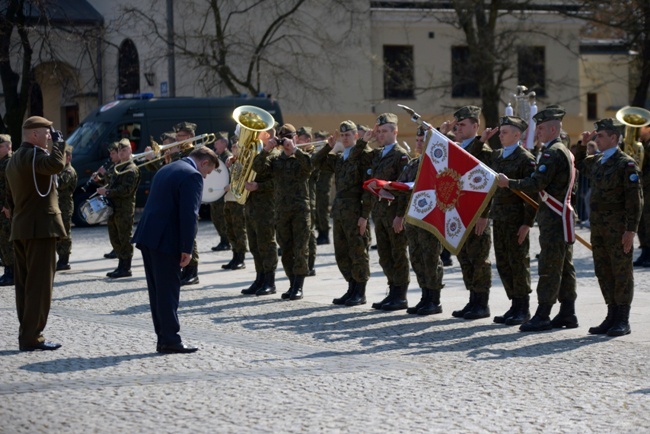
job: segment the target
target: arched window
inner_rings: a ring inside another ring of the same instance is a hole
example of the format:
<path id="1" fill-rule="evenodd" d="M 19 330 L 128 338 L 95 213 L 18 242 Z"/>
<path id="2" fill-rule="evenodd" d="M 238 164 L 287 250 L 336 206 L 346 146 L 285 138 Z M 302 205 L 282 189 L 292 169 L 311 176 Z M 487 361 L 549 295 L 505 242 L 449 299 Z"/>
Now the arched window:
<path id="1" fill-rule="evenodd" d="M 119 94 L 135 93 L 139 93 L 140 85 L 139 60 L 137 49 L 134 43 L 129 39 L 125 39 L 120 46 L 118 62 L 119 88 Z"/>

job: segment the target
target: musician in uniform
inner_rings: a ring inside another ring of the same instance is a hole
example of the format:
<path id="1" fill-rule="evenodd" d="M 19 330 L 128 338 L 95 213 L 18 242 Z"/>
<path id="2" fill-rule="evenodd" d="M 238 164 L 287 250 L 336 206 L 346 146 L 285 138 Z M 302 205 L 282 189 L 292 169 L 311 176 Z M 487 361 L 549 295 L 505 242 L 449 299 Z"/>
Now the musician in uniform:
<path id="1" fill-rule="evenodd" d="M 140 174 L 138 169 L 131 159 L 132 151 L 131 145 L 128 139 L 121 139 L 118 145 L 118 155 L 122 164 L 117 167 L 108 187 L 100 187 L 97 192 L 107 198 L 112 205 L 114 210 L 108 221 L 109 238 L 119 261 L 118 266 L 114 271 L 107 273 L 107 277 L 113 278 L 132 277 L 131 266 L 133 254 L 133 247 L 130 241 L 133 228 L 135 208 L 135 198 L 140 178 Z"/>
<path id="2" fill-rule="evenodd" d="M 11 137 L 6 134 L 0 134 L 0 207 L 2 211 L 0 214 L 0 255 L 4 269 L 4 273 L 0 278 L 0 286 L 14 286 L 14 259 L 13 246 L 10 240 L 11 230 L 11 221 L 10 208 L 7 202 L 7 193 L 6 168 L 12 153 L 12 144 Z"/>
<path id="3" fill-rule="evenodd" d="M 348 284 L 347 290 L 343 296 L 333 299 L 333 304 L 351 306 L 366 304 L 365 291 L 370 274 L 368 248 L 369 244 L 367 217 L 371 203 L 367 203 L 364 217 L 363 189 L 362 187 L 370 161 L 371 151 L 365 142 L 355 146 L 359 141 L 355 122 L 348 120 L 339 124 L 339 137 L 343 148 L 343 152 L 337 152 L 335 136 L 330 136 L 326 145 L 314 155 L 313 164 L 319 168 L 321 174 L 334 173 L 335 179 L 335 197 L 332 209 L 334 249 L 337 266 Z"/>
<path id="4" fill-rule="evenodd" d="M 637 267 L 650 267 L 650 200 L 644 200 L 642 215 L 638 231 L 638 237 L 640 242 L 641 254 L 632 264 Z M 639 141 L 643 144 L 644 154 L 643 162 L 641 167 L 642 173 L 642 189 L 644 198 L 650 198 L 650 125 L 639 128 Z"/>
<path id="5" fill-rule="evenodd" d="M 315 262 L 317 251 L 317 241 L 315 233 L 317 214 L 316 204 L 317 196 L 317 186 L 320 175 L 320 170 L 313 168 L 308 183 L 310 214 L 311 222 L 309 231 L 308 252 L 308 276 L 314 276 L 316 273 L 315 268 Z M 302 145 L 313 141 L 312 128 L 308 126 L 302 126 L 297 130 L 296 141 L 296 145 Z M 308 146 L 299 148 L 313 158 L 314 145 Z"/>
<path id="6" fill-rule="evenodd" d="M 211 220 L 220 238 L 220 242 L 216 246 L 212 247 L 212 251 L 222 251 L 229 250 L 232 248 L 230 240 L 227 235 L 227 230 L 224 215 L 224 207 L 225 197 L 222 197 L 218 200 L 210 203 L 210 214 Z M 216 135 L 216 139 L 213 145 L 213 149 L 219 157 L 220 161 L 225 164 L 233 155 L 228 148 L 228 132 L 221 132 Z M 232 243 L 236 243 L 233 239 Z M 238 244 L 242 244 L 240 240 Z"/>
<path id="7" fill-rule="evenodd" d="M 73 195 L 77 185 L 77 173 L 71 165 L 72 151 L 72 146 L 66 146 L 65 150 L 66 164 L 62 172 L 58 174 L 57 185 L 59 207 L 61 211 L 63 223 L 68 236 L 60 238 L 57 242 L 57 253 L 59 258 L 56 267 L 57 271 L 70 269 L 69 258 L 71 251 L 72 242 L 71 235 L 71 222 L 74 209 L 74 204 Z"/>
<path id="8" fill-rule="evenodd" d="M 494 317 L 494 322 L 509 325 L 520 325 L 530 319 L 529 296 L 531 289 L 529 242 L 529 232 L 534 223 L 536 212 L 536 208 L 508 189 L 498 189 L 493 196 L 490 214 L 493 224 L 493 238 L 496 261 L 496 267 L 511 305 L 505 313 Z M 510 178 L 517 179 L 527 178 L 535 171 L 536 163 L 535 157 L 520 144 L 523 132 L 529 127 L 523 119 L 513 116 L 505 116 L 500 119 L 500 128 L 486 129 L 482 134 L 482 138 L 485 142 L 497 132 L 503 148 L 492 151 L 492 157 L 489 165 L 496 173 L 503 173 Z"/>
<path id="9" fill-rule="evenodd" d="M 247 268 L 244 262 L 247 247 L 247 238 L 246 227 L 245 206 L 237 202 L 235 196 L 230 192 L 228 186 L 225 196 L 223 214 L 225 222 L 227 236 L 230 241 L 232 247 L 233 257 L 229 263 L 222 265 L 222 268 L 228 270 L 235 270 Z M 221 156 L 219 156 L 220 160 L 229 168 L 232 179 L 236 174 L 240 173 L 243 168 L 242 164 L 235 158 L 239 155 L 239 151 L 237 142 L 232 142 L 232 157 L 228 159 L 224 162 Z"/>
<path id="10" fill-rule="evenodd" d="M 277 137 L 269 140 L 259 155 L 254 158 L 253 169 L 258 173 L 269 170 L 275 182 L 275 205 L 276 227 L 278 242 L 282 251 L 282 261 L 285 272 L 290 282 L 290 289 L 281 295 L 283 300 L 297 300 L 303 298 L 303 288 L 304 280 L 308 273 L 308 247 L 310 228 L 311 223 L 308 184 L 309 177 L 312 170 L 312 164 L 309 155 L 297 148 L 295 143 L 296 129 L 292 124 L 285 124 L 279 128 Z M 270 153 L 279 144 L 282 148 L 282 152 L 275 154 Z"/>
<path id="11" fill-rule="evenodd" d="M 371 304 L 373 308 L 391 311 L 407 309 L 408 305 L 406 295 L 410 278 L 410 269 L 407 254 L 407 239 L 404 229 L 404 218 L 408 204 L 406 196 L 398 196 L 392 203 L 385 200 L 381 201 L 375 196 L 365 191 L 363 201 L 372 203 L 372 212 L 375 228 L 380 265 L 388 281 L 389 293 L 382 301 Z M 386 113 L 379 115 L 374 129 L 365 133 L 362 142 L 354 146 L 365 146 L 371 139 L 376 139 L 380 147 L 371 151 L 371 166 L 367 174 L 367 178 L 375 178 L 387 181 L 396 181 L 410 160 L 408 153 L 397 142 L 398 126 L 397 128 L 398 117 L 392 113 Z M 368 218 L 367 213 L 363 217 Z"/>
<path id="12" fill-rule="evenodd" d="M 573 240 L 574 216 L 569 204 L 574 187 L 575 174 L 572 153 L 559 139 L 565 110 L 560 106 L 555 105 L 547 107 L 535 115 L 537 139 L 543 144 L 540 150 L 540 158 L 532 176 L 521 179 L 510 179 L 503 173 L 499 173 L 497 182 L 500 187 L 523 191 L 524 193 L 542 198 L 537 215 L 540 233 L 539 239 L 541 250 L 539 258 L 539 279 L 537 287 L 538 305 L 537 311 L 531 319 L 520 326 L 520 330 L 526 332 L 548 330 L 552 328 L 578 328 L 578 321 L 575 314 L 576 286 L 576 277 L 573 262 Z M 551 321 L 550 316 L 553 304 L 559 300 L 561 304 L 559 313 Z"/>
<path id="13" fill-rule="evenodd" d="M 318 236 L 316 240 L 317 245 L 323 245 L 330 244 L 330 232 L 331 200 L 332 180 L 335 172 L 326 171 L 319 173 L 318 179 L 316 185 L 316 211 L 315 226 L 318 232 Z M 328 132 L 321 130 L 314 133 L 315 141 L 326 140 L 330 134 Z"/>
<path id="14" fill-rule="evenodd" d="M 607 307 L 607 316 L 601 324 L 589 329 L 590 334 L 606 334 L 610 336 L 622 336 L 630 333 L 629 314 L 634 292 L 634 283 L 632 257 L 635 234 L 641 217 L 643 202 L 640 171 L 633 158 L 621 151 L 618 146 L 621 126 L 612 119 L 606 118 L 595 123 L 595 139 L 600 153 L 593 156 L 586 156 L 586 148 L 582 143 L 587 143 L 592 132 L 583 132 L 583 139 L 576 156 L 576 164 L 579 170 L 589 178 L 592 190 L 590 205 L 591 240 L 595 272 Z"/>

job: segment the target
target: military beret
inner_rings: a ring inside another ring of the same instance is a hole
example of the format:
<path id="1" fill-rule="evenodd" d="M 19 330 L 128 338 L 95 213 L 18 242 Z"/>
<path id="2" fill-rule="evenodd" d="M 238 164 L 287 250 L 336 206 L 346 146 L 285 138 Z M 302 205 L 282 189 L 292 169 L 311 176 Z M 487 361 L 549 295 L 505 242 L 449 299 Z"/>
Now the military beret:
<path id="1" fill-rule="evenodd" d="M 72 155 L 73 149 L 73 147 L 69 145 L 66 145 L 65 148 L 64 152 L 68 155 Z"/>
<path id="2" fill-rule="evenodd" d="M 329 132 L 324 130 L 320 130 L 314 133 L 315 138 L 324 139 L 325 139 L 329 136 Z"/>
<path id="3" fill-rule="evenodd" d="M 176 133 L 174 132 L 164 132 L 160 137 L 160 141 L 162 142 L 166 140 L 169 140 L 176 141 Z"/>
<path id="4" fill-rule="evenodd" d="M 277 136 L 283 138 L 288 137 L 292 137 L 296 135 L 296 130 L 294 126 L 290 124 L 284 124 L 278 129 Z"/>
<path id="5" fill-rule="evenodd" d="M 346 121 L 341 122 L 339 126 L 339 131 L 342 132 L 355 131 L 357 130 L 357 126 L 354 122 L 350 120 L 346 120 Z"/>
<path id="6" fill-rule="evenodd" d="M 54 123 L 44 118 L 39 116 L 34 116 L 27 118 L 24 122 L 22 126 L 23 129 L 33 129 L 47 127 L 49 127 Z"/>
<path id="7" fill-rule="evenodd" d="M 469 105 L 460 108 L 454 113 L 454 117 L 457 122 L 461 121 L 468 118 L 474 119 L 478 121 L 481 113 L 481 108 L 477 106 Z"/>
<path id="8" fill-rule="evenodd" d="M 197 125 L 193 123 L 187 122 L 183 122 L 176 124 L 174 127 L 174 131 L 177 132 L 182 131 L 186 131 L 192 133 L 193 135 L 196 130 L 197 126 Z"/>
<path id="9" fill-rule="evenodd" d="M 311 137 L 312 137 L 312 128 L 308 126 L 301 126 L 296 132 L 298 136 L 302 136 L 305 135 Z"/>
<path id="10" fill-rule="evenodd" d="M 515 116 L 504 116 L 500 118 L 500 126 L 506 125 L 510 125 L 517 128 L 522 132 L 526 130 L 528 126 L 527 122 L 520 118 Z"/>
<path id="11" fill-rule="evenodd" d="M 426 129 L 419 125 L 416 131 L 416 136 L 425 136 L 426 134 Z"/>
<path id="12" fill-rule="evenodd" d="M 113 142 L 107 145 L 107 149 L 109 152 L 113 151 L 117 151 L 118 147 L 118 142 Z"/>
<path id="13" fill-rule="evenodd" d="M 130 139 L 122 138 L 117 144 L 117 149 L 128 148 L 126 147 L 131 148 L 131 144 L 129 140 Z"/>
<path id="14" fill-rule="evenodd" d="M 543 110 L 534 115 L 533 119 L 535 120 L 537 124 L 543 123 L 548 121 L 555 120 L 561 121 L 566 113 L 565 109 L 561 106 L 557 105 L 550 105 Z"/>
<path id="15" fill-rule="evenodd" d="M 357 124 L 356 129 L 361 132 L 366 132 L 372 130 L 368 126 L 360 124 Z"/>
<path id="16" fill-rule="evenodd" d="M 6 134 L 0 134 L 0 143 L 8 142 L 10 143 L 12 142 L 11 137 L 10 135 Z"/>
<path id="17" fill-rule="evenodd" d="M 379 115 L 377 119 L 377 124 L 380 126 L 386 124 L 393 124 L 397 125 L 398 121 L 398 116 L 392 113 L 384 113 L 380 115 Z"/>
<path id="18" fill-rule="evenodd" d="M 606 118 L 598 121 L 594 123 L 596 131 L 611 131 L 619 133 L 622 126 L 623 125 L 612 118 Z"/>
<path id="19" fill-rule="evenodd" d="M 228 139 L 229 137 L 228 132 L 222 132 L 224 131 L 216 133 L 216 140 L 225 140 L 226 142 L 230 141 Z"/>

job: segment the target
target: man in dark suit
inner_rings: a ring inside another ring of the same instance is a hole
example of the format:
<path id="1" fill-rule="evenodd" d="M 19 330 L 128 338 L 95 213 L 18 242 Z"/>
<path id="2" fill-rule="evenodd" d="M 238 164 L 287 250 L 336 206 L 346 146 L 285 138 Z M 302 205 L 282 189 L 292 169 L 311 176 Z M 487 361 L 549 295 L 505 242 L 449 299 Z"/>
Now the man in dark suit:
<path id="1" fill-rule="evenodd" d="M 21 351 L 46 350 L 57 350 L 61 344 L 45 341 L 42 333 L 47 323 L 51 302 L 56 260 L 56 238 L 65 237 L 66 233 L 59 209 L 55 175 L 63 170 L 65 163 L 64 151 L 65 145 L 60 132 L 51 130 L 52 121 L 34 115 L 23 122 L 23 142 L 6 167 L 6 174 L 8 185 L 7 200 L 12 217 L 12 225 L 10 239 L 13 243 L 15 259 L 15 281 L 16 301 L 19 324 L 19 347 Z M 53 141 L 52 153 L 46 151 L 49 139 Z"/>
<path id="2" fill-rule="evenodd" d="M 178 333 L 180 329 L 177 314 L 181 282 L 181 267 L 187 266 L 190 261 L 196 232 L 204 179 L 219 163 L 218 156 L 206 147 L 201 147 L 191 152 L 188 157 L 164 166 L 154 176 L 149 195 L 145 208 L 132 240 L 141 251 L 144 263 L 154 328 L 158 338 L 157 351 L 161 353 L 186 353 L 195 352 L 198 348 L 184 345 Z"/>

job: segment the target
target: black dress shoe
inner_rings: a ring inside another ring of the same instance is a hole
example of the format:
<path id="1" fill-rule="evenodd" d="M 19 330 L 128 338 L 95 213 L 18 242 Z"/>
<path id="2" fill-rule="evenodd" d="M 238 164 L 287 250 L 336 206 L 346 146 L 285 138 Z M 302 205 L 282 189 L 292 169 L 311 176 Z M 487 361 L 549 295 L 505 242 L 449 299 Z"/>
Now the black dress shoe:
<path id="1" fill-rule="evenodd" d="M 192 353 L 198 351 L 197 347 L 188 346 L 181 342 L 182 343 L 166 345 L 164 344 L 157 345 L 157 352 L 162 353 L 168 354 L 173 353 Z"/>
<path id="2" fill-rule="evenodd" d="M 58 343 L 54 343 L 47 341 L 43 341 L 45 342 L 41 342 L 36 345 L 32 346 L 21 346 L 19 347 L 20 351 L 25 351 L 46 350 L 56 350 L 62 346 L 62 345 Z"/>
<path id="3" fill-rule="evenodd" d="M 110 253 L 104 254 L 104 258 L 109 259 L 115 259 L 118 257 L 113 249 Z"/>

